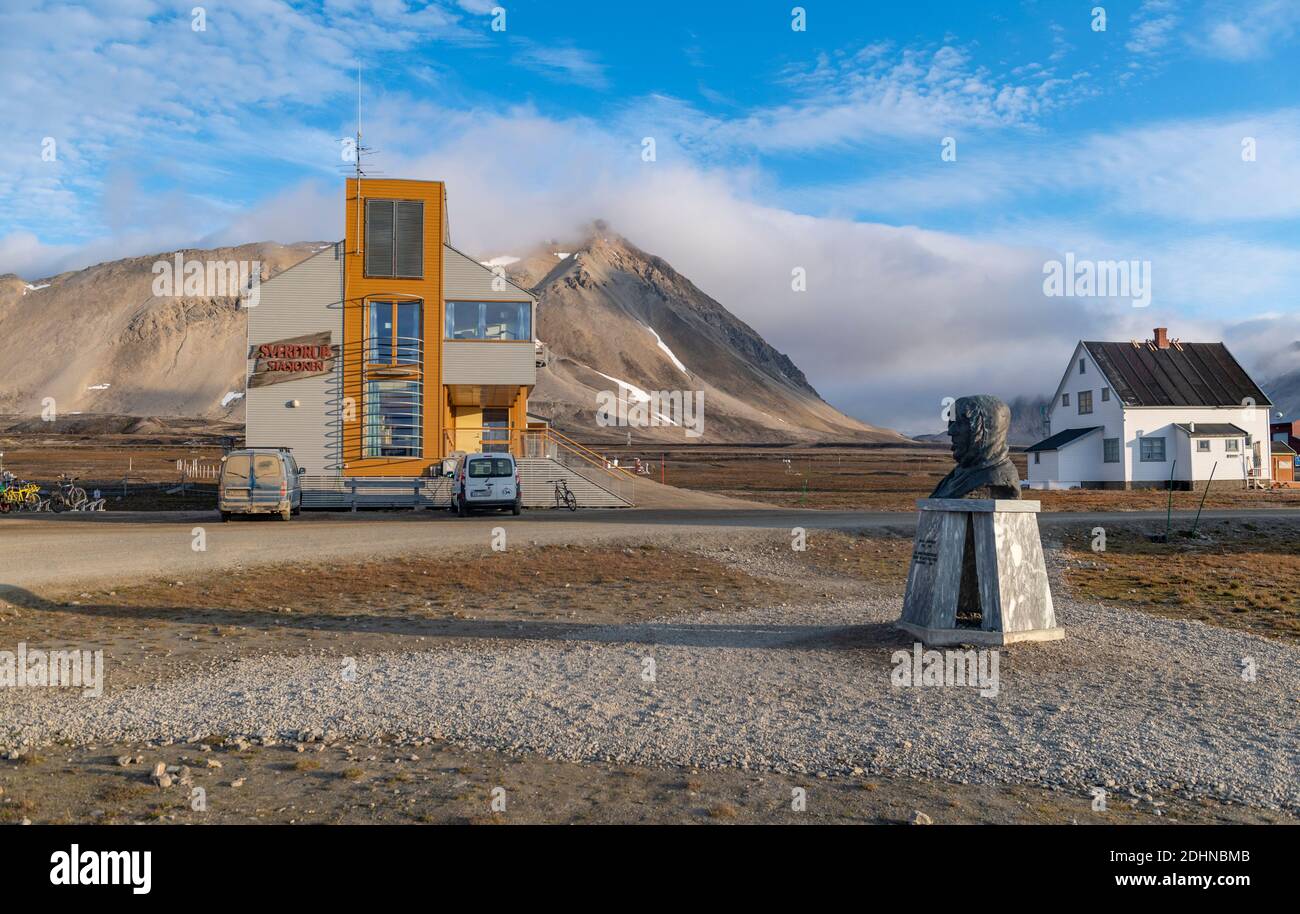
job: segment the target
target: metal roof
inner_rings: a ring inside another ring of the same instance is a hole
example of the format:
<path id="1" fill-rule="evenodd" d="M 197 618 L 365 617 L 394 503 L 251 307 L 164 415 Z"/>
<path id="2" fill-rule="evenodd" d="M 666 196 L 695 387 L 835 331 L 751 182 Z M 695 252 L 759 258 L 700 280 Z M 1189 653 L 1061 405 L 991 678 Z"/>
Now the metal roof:
<path id="1" fill-rule="evenodd" d="M 1092 427 L 1068 429 L 1053 435 L 1027 448 L 1027 452 L 1051 450 L 1056 450 L 1068 445 L 1089 434 L 1103 428 L 1101 425 Z"/>
<path id="2" fill-rule="evenodd" d="M 1176 427 L 1194 438 L 1233 437 L 1243 437 L 1248 434 L 1245 430 L 1231 423 L 1175 423 Z"/>
<path id="3" fill-rule="evenodd" d="M 1200 406 L 1221 407 L 1250 405 L 1268 407 L 1273 404 L 1245 371 L 1222 343 L 1172 343 L 1164 349 L 1143 343 L 1127 343 L 1084 341 L 1084 345 L 1107 378 L 1120 401 L 1127 406 L 1151 407 L 1172 406 Z"/>
<path id="4" fill-rule="evenodd" d="M 1270 449 L 1271 453 L 1290 454 L 1294 456 L 1297 452 L 1286 443 L 1275 440 L 1272 440 Z"/>

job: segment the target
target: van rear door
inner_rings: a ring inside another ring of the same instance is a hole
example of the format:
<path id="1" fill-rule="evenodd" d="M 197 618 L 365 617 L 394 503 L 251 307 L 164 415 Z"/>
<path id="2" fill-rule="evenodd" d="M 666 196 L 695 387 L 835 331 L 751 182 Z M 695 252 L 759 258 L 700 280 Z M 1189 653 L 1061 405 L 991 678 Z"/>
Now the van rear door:
<path id="1" fill-rule="evenodd" d="M 254 454 L 252 458 L 252 501 L 257 506 L 278 506 L 287 495 L 287 488 L 283 462 L 278 454 Z"/>
<path id="2" fill-rule="evenodd" d="M 220 498 L 223 510 L 236 510 L 250 503 L 251 475 L 251 465 L 250 456 L 246 454 L 231 454 L 223 463 L 220 488 L 221 492 Z"/>

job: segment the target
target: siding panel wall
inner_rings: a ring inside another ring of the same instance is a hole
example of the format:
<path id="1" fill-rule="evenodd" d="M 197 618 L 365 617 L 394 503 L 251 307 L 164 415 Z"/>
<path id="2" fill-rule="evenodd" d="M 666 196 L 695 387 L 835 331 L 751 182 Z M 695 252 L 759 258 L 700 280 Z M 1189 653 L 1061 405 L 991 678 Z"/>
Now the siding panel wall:
<path id="1" fill-rule="evenodd" d="M 458 384 L 512 386 L 534 386 L 536 382 L 535 348 L 533 342 L 445 341 L 443 359 L 443 384 L 448 385 Z"/>
<path id="2" fill-rule="evenodd" d="M 337 405 L 341 384 L 342 358 L 336 358 L 334 375 L 308 378 L 246 390 L 246 437 L 248 446 L 290 446 L 299 465 L 310 475 L 337 475 L 340 466 Z M 343 264 L 342 243 L 333 244 L 261 285 L 259 304 L 247 309 L 247 338 L 250 346 L 327 330 L 334 346 L 342 345 L 342 298 Z M 285 405 L 295 399 L 301 404 L 295 408 Z M 249 359 L 245 373 L 251 373 L 253 361 Z"/>

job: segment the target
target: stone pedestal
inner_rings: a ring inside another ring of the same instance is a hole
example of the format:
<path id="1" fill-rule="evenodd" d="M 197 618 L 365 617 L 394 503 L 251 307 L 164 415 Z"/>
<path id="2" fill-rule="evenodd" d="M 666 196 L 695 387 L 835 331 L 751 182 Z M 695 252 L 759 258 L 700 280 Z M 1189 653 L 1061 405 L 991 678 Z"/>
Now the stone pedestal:
<path id="1" fill-rule="evenodd" d="M 1041 503 L 1029 500 L 923 499 L 917 502 L 920 512 L 902 616 L 896 625 L 929 645 L 1002 645 L 1022 641 L 1041 641 L 1063 639 L 1063 629 L 1057 628 L 1036 517 Z"/>

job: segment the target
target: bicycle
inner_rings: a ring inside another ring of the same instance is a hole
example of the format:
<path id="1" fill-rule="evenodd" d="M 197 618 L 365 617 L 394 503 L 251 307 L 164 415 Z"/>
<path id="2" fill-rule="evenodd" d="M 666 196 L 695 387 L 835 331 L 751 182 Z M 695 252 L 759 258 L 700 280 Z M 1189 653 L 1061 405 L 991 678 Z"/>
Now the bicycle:
<path id="1" fill-rule="evenodd" d="M 556 508 L 566 507 L 571 511 L 577 511 L 577 501 L 575 495 L 569 490 L 566 480 L 562 479 L 555 479 L 550 481 L 556 486 L 554 490 L 555 504 Z"/>
<path id="2" fill-rule="evenodd" d="M 39 510 L 41 502 L 38 484 L 18 481 L 12 472 L 4 471 L 0 481 L 0 513 L 7 513 L 13 509 L 33 511 Z"/>
<path id="3" fill-rule="evenodd" d="M 50 509 L 56 513 L 66 510 L 81 510 L 87 502 L 87 495 L 84 489 L 74 484 L 78 477 L 65 474 L 60 474 L 58 478 L 58 491 L 52 493 L 50 500 Z"/>

